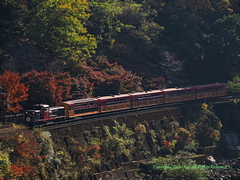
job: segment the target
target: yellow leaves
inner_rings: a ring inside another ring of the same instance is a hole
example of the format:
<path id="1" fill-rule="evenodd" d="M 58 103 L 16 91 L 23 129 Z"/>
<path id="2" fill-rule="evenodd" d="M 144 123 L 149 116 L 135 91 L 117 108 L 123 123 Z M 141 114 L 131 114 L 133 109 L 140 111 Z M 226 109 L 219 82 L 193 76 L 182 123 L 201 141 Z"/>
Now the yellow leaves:
<path id="1" fill-rule="evenodd" d="M 202 104 L 202 109 L 204 110 L 208 110 L 208 105 L 205 103 Z"/>
<path id="2" fill-rule="evenodd" d="M 14 129 L 18 129 L 21 128 L 21 125 L 18 125 L 14 123 L 13 122 L 12 126 Z"/>
<path id="3" fill-rule="evenodd" d="M 57 1 L 47 0 L 45 4 L 41 3 L 37 9 L 38 11 L 31 22 L 30 33 L 33 39 L 38 42 L 46 49 L 50 51 L 58 58 L 64 59 L 66 61 L 76 60 L 76 61 L 85 57 L 89 57 L 96 52 L 93 50 L 97 47 L 96 39 L 92 36 L 87 35 L 87 29 L 85 26 L 87 21 L 90 16 L 88 2 L 87 0 L 59 0 Z"/>
<path id="4" fill-rule="evenodd" d="M 65 13 L 65 15 L 73 16 L 71 15 L 77 16 L 81 19 L 83 18 L 85 19 L 87 15 L 89 19 L 90 14 L 87 14 L 87 12 L 89 9 L 88 5 L 88 1 L 82 0 L 60 0 L 62 1 L 58 1 L 57 10 L 58 11 Z"/>
<path id="5" fill-rule="evenodd" d="M 10 168 L 10 164 L 11 164 L 9 159 L 9 155 L 8 154 L 1 151 L 0 152 L 0 179 L 4 177 L 8 172 L 9 174 Z"/>

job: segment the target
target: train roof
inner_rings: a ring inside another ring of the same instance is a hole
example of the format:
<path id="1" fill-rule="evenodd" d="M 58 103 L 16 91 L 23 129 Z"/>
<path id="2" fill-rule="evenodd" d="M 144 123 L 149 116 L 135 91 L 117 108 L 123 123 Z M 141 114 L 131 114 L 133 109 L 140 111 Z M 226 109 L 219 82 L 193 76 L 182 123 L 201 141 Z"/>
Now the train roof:
<path id="1" fill-rule="evenodd" d="M 141 95 L 150 94 L 161 93 L 164 91 L 160 90 L 149 90 L 151 91 L 138 92 L 130 93 L 128 94 L 133 96 L 136 95 Z"/>
<path id="2" fill-rule="evenodd" d="M 177 91 L 187 90 L 196 89 L 193 87 L 186 87 L 182 88 L 168 88 L 163 90 L 163 92 Z"/>
<path id="3" fill-rule="evenodd" d="M 93 102 L 98 100 L 95 98 L 85 98 L 87 99 L 83 99 L 71 100 L 63 102 L 61 103 L 70 104 L 76 104 L 80 103 Z"/>
<path id="4" fill-rule="evenodd" d="M 198 89 L 206 88 L 213 87 L 217 87 L 224 86 L 224 87 L 228 85 L 225 83 L 216 83 L 214 84 L 208 84 L 206 85 L 194 86 Z"/>
<path id="5" fill-rule="evenodd" d="M 51 111 L 60 109 L 64 109 L 64 107 L 59 106 L 57 107 L 50 107 L 49 110 Z"/>
<path id="6" fill-rule="evenodd" d="M 122 98 L 126 97 L 130 97 L 130 95 L 128 94 L 119 94 L 119 95 L 105 96 L 97 98 L 100 100 L 113 99 Z"/>
<path id="7" fill-rule="evenodd" d="M 26 112 L 41 112 L 41 110 L 26 110 Z"/>
<path id="8" fill-rule="evenodd" d="M 50 106 L 47 104 L 35 104 L 31 106 L 34 107 L 42 107 L 46 108 Z"/>

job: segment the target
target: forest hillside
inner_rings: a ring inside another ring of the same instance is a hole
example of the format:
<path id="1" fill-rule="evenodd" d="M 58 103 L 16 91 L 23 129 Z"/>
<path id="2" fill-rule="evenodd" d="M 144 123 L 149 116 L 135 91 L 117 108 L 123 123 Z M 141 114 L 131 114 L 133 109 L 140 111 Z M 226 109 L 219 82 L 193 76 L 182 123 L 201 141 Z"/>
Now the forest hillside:
<path id="1" fill-rule="evenodd" d="M 236 0 L 158 0 L 66 0 L 2 0 L 0 6 L 0 90 L 2 105 L 2 112 L 8 111 L 15 112 L 34 103 L 47 103 L 52 105 L 62 100 L 113 94 L 175 86 L 181 86 L 221 82 L 227 82 L 237 76 L 240 71 L 240 50 L 239 46 L 240 36 L 240 2 Z"/>

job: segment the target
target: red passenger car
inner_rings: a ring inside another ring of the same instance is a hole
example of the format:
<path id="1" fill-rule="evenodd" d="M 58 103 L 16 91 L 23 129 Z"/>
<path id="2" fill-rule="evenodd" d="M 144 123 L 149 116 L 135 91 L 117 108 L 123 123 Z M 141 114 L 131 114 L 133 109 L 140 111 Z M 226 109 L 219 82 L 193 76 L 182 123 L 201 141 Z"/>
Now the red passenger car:
<path id="1" fill-rule="evenodd" d="M 130 109 L 131 107 L 131 100 L 130 95 L 126 94 L 120 94 L 122 95 L 118 95 L 106 96 L 98 98 L 99 104 L 99 112 L 115 111 L 117 110 L 126 109 Z"/>
<path id="2" fill-rule="evenodd" d="M 87 98 L 85 99 L 81 99 L 65 101 L 66 102 L 57 103 L 57 106 L 61 106 L 65 108 L 66 110 L 66 117 L 69 118 L 75 117 L 78 116 L 85 115 L 89 114 L 98 113 L 99 111 L 98 99 L 94 98 Z"/>
<path id="3" fill-rule="evenodd" d="M 163 104 L 163 92 L 160 90 L 151 90 L 153 91 L 140 92 L 132 93 L 130 94 L 132 103 L 132 108 L 140 107 L 145 106 L 155 105 L 159 104 Z"/>
<path id="4" fill-rule="evenodd" d="M 163 90 L 164 98 L 164 103 L 171 103 L 185 101 L 195 100 L 196 99 L 195 88 L 196 87 L 188 87 L 186 88 L 171 88 Z"/>
<path id="5" fill-rule="evenodd" d="M 206 85 L 196 86 L 196 99 L 201 99 L 210 98 L 219 97 L 227 95 L 227 93 L 226 88 L 227 84 L 221 83 L 218 83 L 214 84 Z"/>

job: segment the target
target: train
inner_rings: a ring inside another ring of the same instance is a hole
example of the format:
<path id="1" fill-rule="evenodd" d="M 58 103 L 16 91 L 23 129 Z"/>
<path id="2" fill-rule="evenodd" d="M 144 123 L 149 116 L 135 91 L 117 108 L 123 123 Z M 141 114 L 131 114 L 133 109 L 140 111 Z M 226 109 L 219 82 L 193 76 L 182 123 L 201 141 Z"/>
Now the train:
<path id="1" fill-rule="evenodd" d="M 90 98 L 71 100 L 66 101 L 62 102 L 56 104 L 56 107 L 51 107 L 46 104 L 36 104 L 32 106 L 31 110 L 26 110 L 24 120 L 26 125 L 32 126 L 46 123 L 51 122 L 55 122 L 75 118 L 82 116 L 99 113 L 102 113 L 127 109 L 140 108 L 140 107 L 157 105 L 166 104 L 189 101 L 200 100 L 219 97 L 226 96 L 227 92 L 226 88 L 227 84 L 223 83 L 216 83 L 214 84 L 202 85 L 179 88 L 171 88 L 155 90 L 144 91 L 140 92 L 135 92 L 124 94 L 105 96 L 94 98 Z"/>

